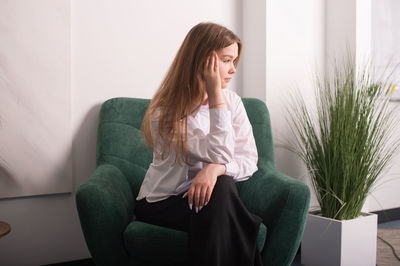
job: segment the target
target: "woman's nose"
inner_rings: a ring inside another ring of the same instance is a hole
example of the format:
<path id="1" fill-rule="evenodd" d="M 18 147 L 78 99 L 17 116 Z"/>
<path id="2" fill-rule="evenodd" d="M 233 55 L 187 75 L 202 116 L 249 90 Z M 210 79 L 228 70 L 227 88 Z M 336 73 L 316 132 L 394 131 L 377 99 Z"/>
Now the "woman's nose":
<path id="1" fill-rule="evenodd" d="M 229 74 L 233 74 L 236 73 L 236 69 L 234 65 L 232 64 L 229 70 Z"/>

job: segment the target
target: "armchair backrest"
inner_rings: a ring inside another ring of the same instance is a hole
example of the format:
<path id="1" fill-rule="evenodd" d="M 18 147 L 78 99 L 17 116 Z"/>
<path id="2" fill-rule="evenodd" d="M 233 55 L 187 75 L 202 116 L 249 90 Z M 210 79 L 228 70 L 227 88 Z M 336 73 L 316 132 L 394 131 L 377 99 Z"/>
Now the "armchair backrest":
<path id="1" fill-rule="evenodd" d="M 273 142 L 271 125 L 270 120 L 270 115 L 267 107 L 264 102 L 258 99 L 254 98 L 242 98 L 243 103 L 247 113 L 248 117 L 253 129 L 253 133 L 256 143 L 259 158 L 258 163 L 259 168 L 262 165 L 267 167 L 266 165 L 274 166 L 275 162 Z"/>
<path id="2" fill-rule="evenodd" d="M 96 165 L 107 163 L 114 165 L 120 169 L 128 180 L 135 197 L 138 193 L 143 179 L 148 167 L 152 160 L 152 150 L 144 144 L 140 130 L 144 115 L 151 100 L 148 99 L 128 98 L 113 98 L 103 103 L 100 112 L 97 136 L 96 155 Z M 259 156 L 258 165 L 271 163 L 274 164 L 274 158 L 272 137 L 269 114 L 267 107 L 262 101 L 252 98 L 243 98 L 243 102 L 253 129 L 253 133 L 255 138 Z"/>

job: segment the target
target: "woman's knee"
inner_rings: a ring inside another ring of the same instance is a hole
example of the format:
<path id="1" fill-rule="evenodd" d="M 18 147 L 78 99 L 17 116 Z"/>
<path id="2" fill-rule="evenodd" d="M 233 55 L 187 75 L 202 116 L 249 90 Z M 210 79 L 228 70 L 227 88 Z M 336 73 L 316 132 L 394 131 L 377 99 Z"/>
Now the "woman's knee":
<path id="1" fill-rule="evenodd" d="M 224 176 L 219 176 L 213 190 L 209 204 L 213 207 L 210 207 L 216 211 L 216 212 L 221 211 L 223 212 L 229 204 L 233 201 L 237 200 L 238 196 L 239 197 L 237 189 L 234 181 L 232 177 L 223 175 Z"/>
<path id="2" fill-rule="evenodd" d="M 213 195 L 215 191 L 215 194 L 229 195 L 231 193 L 237 194 L 237 189 L 235 183 L 235 182 L 231 176 L 222 175 L 217 178 L 217 181 L 214 187 L 213 193 Z"/>

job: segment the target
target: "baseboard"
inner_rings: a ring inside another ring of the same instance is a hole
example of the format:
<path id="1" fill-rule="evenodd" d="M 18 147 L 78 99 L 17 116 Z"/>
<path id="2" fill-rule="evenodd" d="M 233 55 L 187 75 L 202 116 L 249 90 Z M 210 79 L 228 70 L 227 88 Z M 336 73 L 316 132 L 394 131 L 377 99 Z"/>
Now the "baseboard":
<path id="1" fill-rule="evenodd" d="M 378 211 L 371 212 L 378 215 L 378 223 L 383 223 L 392 221 L 396 220 L 400 220 L 400 208 L 392 208 L 394 209 L 389 209 Z"/>
<path id="2" fill-rule="evenodd" d="M 87 259 L 85 259 L 72 261 L 60 263 L 54 264 L 44 265 L 47 266 L 95 266 L 95 264 L 91 258 Z"/>

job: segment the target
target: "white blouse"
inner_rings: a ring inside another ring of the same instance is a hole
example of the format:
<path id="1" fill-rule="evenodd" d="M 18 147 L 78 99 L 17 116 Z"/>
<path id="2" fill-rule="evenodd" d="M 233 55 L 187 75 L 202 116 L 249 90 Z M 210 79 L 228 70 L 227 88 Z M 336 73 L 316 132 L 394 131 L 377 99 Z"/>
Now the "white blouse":
<path id="1" fill-rule="evenodd" d="M 196 175 L 203 167 L 206 163 L 215 163 L 224 164 L 226 167 L 225 175 L 232 176 L 235 181 L 245 181 L 257 171 L 257 164 L 258 156 L 252 129 L 251 125 L 248 119 L 247 114 L 241 99 L 236 93 L 230 90 L 224 89 L 222 91 L 227 105 L 227 109 L 209 109 L 207 105 L 202 105 L 197 112 L 188 117 L 188 135 L 189 161 L 194 166 L 190 166 L 185 163 L 174 163 L 175 159 L 175 152 L 171 151 L 169 156 L 163 160 L 153 157 L 153 161 L 150 165 L 142 184 L 137 199 L 138 200 L 145 198 L 149 202 L 156 202 L 167 198 L 172 195 L 178 195 L 186 191 L 190 188 L 193 179 Z M 151 132 L 157 132 L 158 120 L 157 114 L 151 122 Z M 162 144 L 160 140 L 156 145 L 160 148 Z"/>

